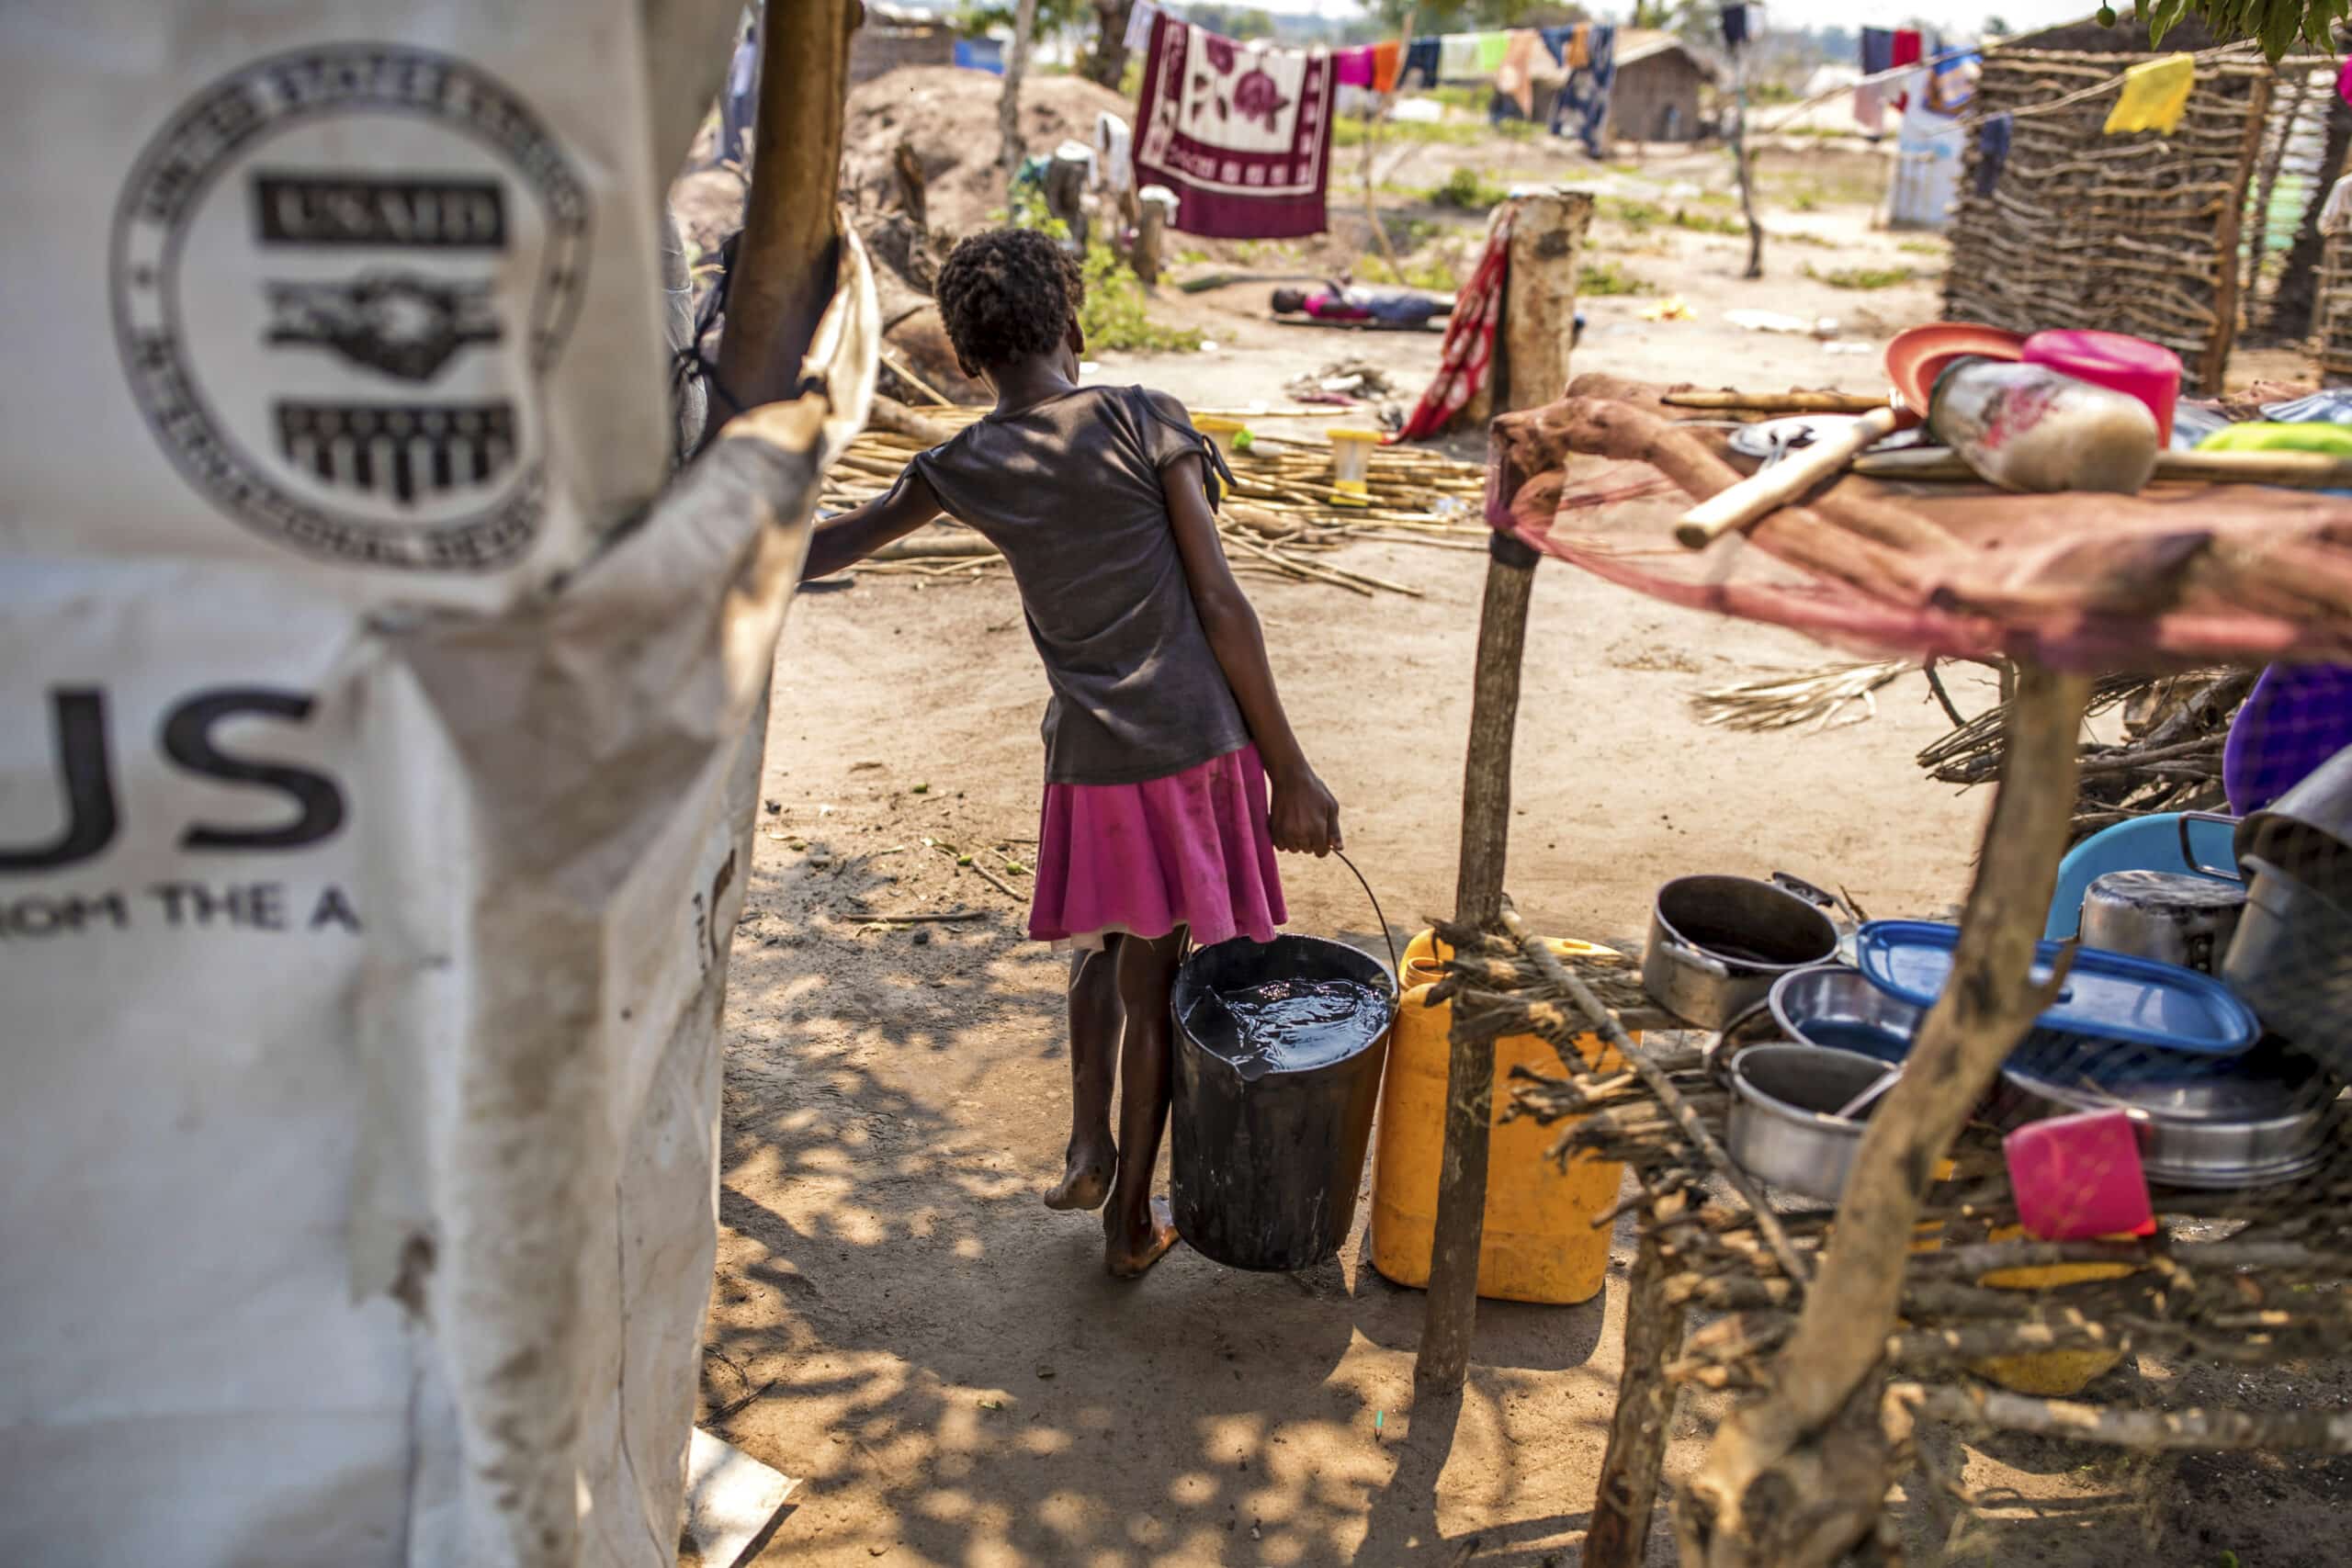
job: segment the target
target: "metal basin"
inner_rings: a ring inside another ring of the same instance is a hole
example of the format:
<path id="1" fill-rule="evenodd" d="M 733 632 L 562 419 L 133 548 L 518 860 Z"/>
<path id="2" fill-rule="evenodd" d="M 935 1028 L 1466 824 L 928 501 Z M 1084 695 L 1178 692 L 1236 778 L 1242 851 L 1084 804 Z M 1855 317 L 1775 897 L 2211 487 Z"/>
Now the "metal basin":
<path id="1" fill-rule="evenodd" d="M 2237 1190 L 2282 1183 L 2302 1176 L 2322 1162 L 2337 1084 L 2309 1061 L 2270 1042 L 2237 1057 L 2216 1057 L 2077 1041 L 2048 1043 L 2020 1052 L 2005 1069 L 2001 1121 L 2011 1127 L 2047 1115 L 2120 1108 L 2133 1121 L 2146 1178 L 2166 1185 L 2205 1190 Z"/>
<path id="2" fill-rule="evenodd" d="M 1726 1131 L 1728 1154 L 1746 1172 L 1767 1184 L 1825 1201 L 1836 1202 L 1843 1190 L 1871 1112 L 1883 1097 L 1849 1119 L 1833 1114 L 1888 1075 L 1888 1064 L 1858 1053 L 1804 1044 L 1774 1043 L 1747 1047 L 1732 1058 L 1728 1076 L 1734 1094 Z"/>
<path id="3" fill-rule="evenodd" d="M 1811 1045 L 1857 1053 L 1887 1063 L 1900 1063 L 1906 1055 L 1925 1011 L 1881 990 L 1855 968 L 1833 963 L 1788 973 L 1774 982 L 1770 994 L 1770 1017 L 1788 1038 Z"/>
<path id="4" fill-rule="evenodd" d="M 2195 874 L 2136 870 L 2109 873 L 2095 879 L 2084 896 L 2078 932 L 2084 945 L 2154 960 L 2211 975 L 2218 972 L 2246 903 L 2245 887 Z"/>
<path id="5" fill-rule="evenodd" d="M 1676 879 L 1661 886 L 1654 904 L 1642 974 L 1645 991 L 1662 1009 L 1696 1026 L 1717 1031 L 1766 1000 L 1775 980 L 1790 971 L 1824 962 L 1836 953 L 1838 933 L 1826 913 L 1803 898 L 1760 880 L 1728 875 L 1698 875 Z"/>
<path id="6" fill-rule="evenodd" d="M 2340 1073 L 2352 1077 L 2352 913 L 2264 860 L 2246 862 L 2253 874 L 2246 906 L 2222 966 L 2222 978 L 2254 1009 L 2267 1029 Z"/>

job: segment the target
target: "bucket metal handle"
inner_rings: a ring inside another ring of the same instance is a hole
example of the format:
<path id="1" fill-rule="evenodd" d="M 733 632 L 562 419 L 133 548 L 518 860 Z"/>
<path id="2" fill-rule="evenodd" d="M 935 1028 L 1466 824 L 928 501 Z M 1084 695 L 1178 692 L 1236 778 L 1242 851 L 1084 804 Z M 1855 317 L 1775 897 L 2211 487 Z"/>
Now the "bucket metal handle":
<path id="1" fill-rule="evenodd" d="M 1391 933 L 1391 929 L 1367 879 L 1342 851 L 1335 849 L 1331 852 L 1353 875 L 1363 888 L 1372 905 L 1374 915 L 1391 959 L 1392 980 L 1402 991 L 1401 961 Z"/>

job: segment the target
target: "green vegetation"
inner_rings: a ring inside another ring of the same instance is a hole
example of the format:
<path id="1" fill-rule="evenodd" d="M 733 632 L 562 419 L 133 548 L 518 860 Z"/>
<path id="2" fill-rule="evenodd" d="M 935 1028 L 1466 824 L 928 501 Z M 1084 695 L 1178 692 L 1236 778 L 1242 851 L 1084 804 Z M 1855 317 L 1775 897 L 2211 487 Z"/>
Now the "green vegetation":
<path id="1" fill-rule="evenodd" d="M 1838 288 L 1856 290 L 1876 290 L 1913 282 L 1918 276 L 1917 269 L 1906 265 L 1883 268 L 1862 267 L 1817 271 L 1808 263 L 1804 269 L 1804 276 Z"/>
<path id="2" fill-rule="evenodd" d="M 1921 240 L 1905 240 L 1898 244 L 1898 250 L 1905 254 L 1932 256 L 1948 256 L 1949 246 L 1943 242 Z"/>
<path id="3" fill-rule="evenodd" d="M 1486 211 L 1506 199 L 1509 188 L 1487 182 L 1476 169 L 1464 166 L 1454 169 L 1442 183 L 1427 190 L 1425 198 L 1433 204 L 1471 211 Z"/>
<path id="4" fill-rule="evenodd" d="M 1166 327 L 1150 320 L 1140 284 L 1127 265 L 1105 244 L 1091 245 L 1082 266 L 1087 292 L 1080 312 L 1080 323 L 1090 348 L 1148 352 L 1194 352 L 1200 348 L 1204 335 L 1196 329 Z"/>
<path id="5" fill-rule="evenodd" d="M 1178 249 L 1171 259 L 1171 265 L 1183 266 L 1204 265 L 1212 259 L 1209 253 L 1197 247 L 1186 246 Z"/>
<path id="6" fill-rule="evenodd" d="M 1696 232 L 1725 234 L 1746 234 L 1746 223 L 1739 218 L 1678 207 L 1670 210 L 1656 203 L 1635 198 L 1601 197 L 1597 207 L 1600 216 L 1613 220 L 1641 234 L 1660 224 Z"/>
<path id="7" fill-rule="evenodd" d="M 1656 291 L 1650 283 L 1624 268 L 1612 258 L 1597 261 L 1586 260 L 1580 266 L 1577 289 L 1580 296 L 1598 298 L 1644 295 Z"/>
<path id="8" fill-rule="evenodd" d="M 1439 293 L 1453 293 L 1461 288 L 1460 276 L 1443 255 L 1423 258 L 1407 256 L 1400 259 L 1400 270 L 1392 270 L 1382 256 L 1368 255 L 1359 258 L 1353 268 L 1356 278 L 1370 284 L 1397 285 Z"/>
<path id="9" fill-rule="evenodd" d="M 1771 232 L 1770 237 L 1774 243 L 1815 248 L 1835 250 L 1841 248 L 1837 242 L 1811 232 L 1803 231 Z"/>

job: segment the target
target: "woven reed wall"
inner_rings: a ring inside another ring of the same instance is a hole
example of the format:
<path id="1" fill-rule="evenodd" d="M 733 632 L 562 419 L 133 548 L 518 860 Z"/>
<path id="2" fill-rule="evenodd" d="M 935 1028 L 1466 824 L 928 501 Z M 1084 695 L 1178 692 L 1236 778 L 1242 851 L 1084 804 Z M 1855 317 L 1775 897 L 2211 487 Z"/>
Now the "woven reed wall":
<path id="1" fill-rule="evenodd" d="M 2323 384 L 2328 386 L 2352 386 L 2352 233 L 2329 236 L 2324 245 L 2314 324 Z"/>
<path id="2" fill-rule="evenodd" d="M 2015 118 L 2010 152 L 1988 197 L 1975 191 L 1980 152 L 1972 134 L 1951 228 L 1952 257 L 1946 286 L 1946 317 L 2023 331 L 2064 327 L 2124 332 L 2166 344 L 2181 355 L 2190 383 L 2219 392 L 2237 326 L 2242 221 L 2270 96 L 2272 73 L 2256 64 L 2201 62 L 2188 109 L 2173 133 L 2106 136 L 2101 129 L 2119 91 L 2111 87 L 2064 107 Z M 2048 104 L 2113 77 L 2142 56 L 1998 50 L 1986 58 L 1972 114 L 1978 117 Z"/>

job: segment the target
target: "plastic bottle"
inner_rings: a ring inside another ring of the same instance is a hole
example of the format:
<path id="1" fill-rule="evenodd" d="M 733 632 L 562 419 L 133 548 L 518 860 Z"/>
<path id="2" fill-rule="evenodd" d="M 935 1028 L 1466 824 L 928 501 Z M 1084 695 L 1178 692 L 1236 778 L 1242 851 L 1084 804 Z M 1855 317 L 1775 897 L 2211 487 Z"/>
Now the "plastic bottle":
<path id="1" fill-rule="evenodd" d="M 2134 493 L 2154 476 L 2158 448 L 2156 419 L 2140 399 L 2063 375 L 2043 366 L 1968 357 L 1958 360 L 1937 379 L 1927 421 L 1932 432 L 1987 481 L 2012 491 L 2045 492 L 2074 490 Z"/>

